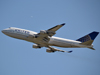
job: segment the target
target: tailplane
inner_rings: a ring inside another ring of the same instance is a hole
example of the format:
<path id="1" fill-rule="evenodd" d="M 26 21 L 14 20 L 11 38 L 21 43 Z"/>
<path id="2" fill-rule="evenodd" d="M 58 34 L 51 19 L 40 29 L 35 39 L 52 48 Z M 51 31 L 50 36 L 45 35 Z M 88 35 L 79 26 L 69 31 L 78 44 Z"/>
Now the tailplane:
<path id="1" fill-rule="evenodd" d="M 80 43 L 86 45 L 91 45 L 96 37 L 96 36 L 100 33 L 95 31 L 91 33 L 78 39 L 75 41 L 79 41 L 83 43 Z"/>

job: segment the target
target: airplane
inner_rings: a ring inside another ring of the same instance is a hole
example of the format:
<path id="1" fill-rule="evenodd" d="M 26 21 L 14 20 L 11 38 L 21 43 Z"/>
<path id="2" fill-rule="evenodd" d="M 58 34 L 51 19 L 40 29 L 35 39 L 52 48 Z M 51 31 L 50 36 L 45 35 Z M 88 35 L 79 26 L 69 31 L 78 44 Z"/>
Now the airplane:
<path id="1" fill-rule="evenodd" d="M 3 33 L 8 36 L 19 39 L 28 41 L 29 42 L 35 43 L 34 45 L 33 43 L 33 48 L 40 48 L 44 47 L 48 48 L 46 50 L 46 52 L 50 53 L 58 51 L 61 52 L 65 52 L 70 53 L 73 51 L 66 51 L 51 47 L 54 46 L 66 48 L 89 48 L 93 50 L 96 50 L 93 48 L 93 44 L 92 44 L 94 40 L 99 33 L 99 32 L 94 31 L 90 33 L 89 34 L 82 37 L 76 40 L 72 40 L 56 37 L 52 36 L 55 35 L 57 30 L 61 28 L 61 27 L 65 25 L 65 23 L 62 24 L 58 25 L 57 25 L 47 30 L 40 30 L 40 31 L 39 33 L 32 31 L 24 29 L 14 27 L 10 27 L 6 29 L 2 30 L 2 34 Z"/>

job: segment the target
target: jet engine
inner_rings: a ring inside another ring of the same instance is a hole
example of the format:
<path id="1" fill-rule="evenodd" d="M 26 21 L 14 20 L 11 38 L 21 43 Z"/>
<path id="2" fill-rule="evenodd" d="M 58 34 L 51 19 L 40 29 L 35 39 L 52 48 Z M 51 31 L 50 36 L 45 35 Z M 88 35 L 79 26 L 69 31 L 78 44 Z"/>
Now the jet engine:
<path id="1" fill-rule="evenodd" d="M 41 30 L 40 32 L 41 34 L 45 34 L 48 33 L 44 30 Z"/>
<path id="2" fill-rule="evenodd" d="M 46 52 L 51 53 L 52 52 L 56 52 L 52 50 L 53 49 L 48 48 L 47 47 Z"/>
<path id="3" fill-rule="evenodd" d="M 53 35 L 57 33 L 50 31 L 45 32 L 51 37 Z"/>
<path id="4" fill-rule="evenodd" d="M 28 38 L 37 38 L 39 36 L 35 34 L 33 35 L 29 35 Z"/>
<path id="5" fill-rule="evenodd" d="M 53 35 L 57 33 L 50 31 L 42 30 L 41 29 L 40 34 L 47 34 L 51 37 Z"/>
<path id="6" fill-rule="evenodd" d="M 42 47 L 36 44 L 35 45 L 34 43 L 33 48 L 40 48 Z"/>

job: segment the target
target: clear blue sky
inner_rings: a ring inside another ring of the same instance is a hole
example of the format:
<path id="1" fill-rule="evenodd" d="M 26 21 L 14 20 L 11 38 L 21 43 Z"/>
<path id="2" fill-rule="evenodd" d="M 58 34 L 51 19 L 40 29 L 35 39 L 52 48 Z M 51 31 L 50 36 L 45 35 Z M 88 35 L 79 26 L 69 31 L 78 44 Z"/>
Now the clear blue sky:
<path id="1" fill-rule="evenodd" d="M 45 30 L 50 28 L 58 24 L 65 23 L 67 24 L 56 32 L 58 33 L 55 36 L 71 39 L 75 40 L 93 31 L 97 31 L 100 32 L 100 0 L 1 0 L 0 3 L 0 31 L 6 28 L 11 27 L 15 27 L 22 28 L 38 32 L 41 30 Z M 0 75 L 100 75 L 100 34 L 98 35 L 93 44 L 94 44 L 95 51 L 85 48 L 58 48 L 60 49 L 68 51 L 69 50 L 73 50 L 73 53 L 70 54 L 66 53 L 62 53 L 58 52 L 49 54 L 50 53 L 46 53 L 46 48 L 36 49 L 32 48 L 33 43 L 28 42 L 21 40 L 15 39 L 7 36 L 0 32 Z"/>

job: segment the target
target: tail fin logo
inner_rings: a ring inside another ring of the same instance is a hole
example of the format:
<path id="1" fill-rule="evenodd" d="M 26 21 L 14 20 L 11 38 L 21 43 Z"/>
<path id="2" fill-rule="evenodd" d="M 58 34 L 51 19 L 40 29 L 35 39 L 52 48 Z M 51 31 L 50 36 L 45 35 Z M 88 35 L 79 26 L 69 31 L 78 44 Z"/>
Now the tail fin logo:
<path id="1" fill-rule="evenodd" d="M 85 36 L 75 41 L 85 42 L 91 40 L 90 36 L 88 35 Z"/>

